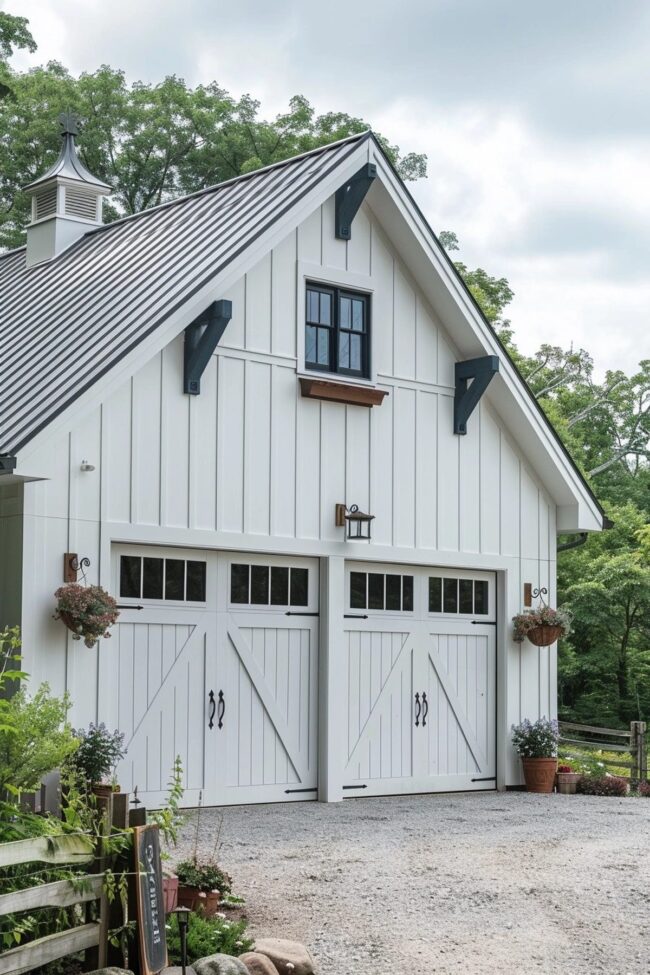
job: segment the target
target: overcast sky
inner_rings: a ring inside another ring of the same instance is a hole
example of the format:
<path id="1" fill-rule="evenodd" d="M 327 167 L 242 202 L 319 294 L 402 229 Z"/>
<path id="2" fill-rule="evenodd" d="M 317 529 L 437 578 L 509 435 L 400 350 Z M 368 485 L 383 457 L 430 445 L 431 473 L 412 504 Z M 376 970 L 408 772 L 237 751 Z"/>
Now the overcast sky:
<path id="1" fill-rule="evenodd" d="M 434 230 L 453 229 L 461 240 L 461 260 L 508 278 L 515 294 L 511 315 L 519 346 L 531 353 L 542 342 L 586 347 L 593 355 L 599 372 L 607 368 L 633 369 L 640 358 L 650 358 L 650 9 L 648 0 L 431 0 L 376 0 L 372 3 L 330 0 L 326 4 L 291 0 L 110 0 L 11 0 L 0 8 L 29 17 L 39 49 L 36 55 L 15 60 L 17 67 L 58 58 L 74 71 L 92 70 L 102 62 L 125 69 L 130 80 L 154 81 L 174 72 L 192 84 L 216 80 L 233 94 L 252 93 L 268 117 L 284 110 L 291 94 L 304 93 L 318 110 L 339 110 L 363 117 L 405 151 L 427 152 L 430 177 L 410 186 Z"/>

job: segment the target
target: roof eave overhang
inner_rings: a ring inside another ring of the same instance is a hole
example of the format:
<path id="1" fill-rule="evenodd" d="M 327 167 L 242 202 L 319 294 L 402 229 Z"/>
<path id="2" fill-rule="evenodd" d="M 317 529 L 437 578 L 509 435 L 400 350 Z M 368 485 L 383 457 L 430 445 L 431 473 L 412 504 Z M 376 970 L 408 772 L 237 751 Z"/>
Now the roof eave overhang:
<path id="1" fill-rule="evenodd" d="M 459 355 L 463 359 L 489 354 L 500 357 L 500 371 L 486 394 L 499 414 L 538 478 L 558 507 L 558 531 L 600 531 L 604 524 L 604 514 L 589 487 L 564 447 L 493 330 L 485 319 L 417 206 L 379 147 L 375 144 L 374 161 L 378 167 L 379 177 L 367 197 L 370 207 L 384 226 L 389 228 L 392 242 L 407 263 L 410 271 L 440 319 L 450 330 Z"/>

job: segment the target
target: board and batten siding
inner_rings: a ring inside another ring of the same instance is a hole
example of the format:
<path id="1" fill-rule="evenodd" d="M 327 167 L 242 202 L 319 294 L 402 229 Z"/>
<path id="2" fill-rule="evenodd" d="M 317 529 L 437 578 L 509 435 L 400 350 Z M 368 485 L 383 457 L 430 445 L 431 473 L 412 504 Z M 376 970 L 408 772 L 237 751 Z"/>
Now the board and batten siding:
<path id="1" fill-rule="evenodd" d="M 223 296 L 233 301 L 233 317 L 203 376 L 199 397 L 182 393 L 183 335 L 176 338 L 125 384 L 66 433 L 39 444 L 37 461 L 50 480 L 25 485 L 25 543 L 30 565 L 43 575 L 29 585 L 37 606 L 23 607 L 26 647 L 48 645 L 34 662 L 35 677 L 72 691 L 77 722 L 95 719 L 101 692 L 95 655 L 71 640 L 41 607 L 52 605 L 52 579 L 60 580 L 62 552 L 75 551 L 92 559 L 89 580 L 108 584 L 111 540 L 322 555 L 349 554 L 334 523 L 334 504 L 345 501 L 375 515 L 372 544 L 354 551 L 354 556 L 507 570 L 506 620 L 519 610 L 523 582 L 549 588 L 553 600 L 555 580 L 555 508 L 485 396 L 471 418 L 464 438 L 452 433 L 455 349 L 366 204 L 356 215 L 351 242 L 335 240 L 333 198 L 316 211 Z M 303 317 L 300 282 L 306 274 L 343 283 L 349 273 L 351 281 L 367 280 L 372 293 L 372 356 L 377 385 L 389 392 L 381 406 L 373 409 L 302 399 L 296 375 Z M 508 645 L 508 723 L 555 711 L 556 652 Z M 80 472 L 84 459 L 96 466 L 95 472 Z"/>

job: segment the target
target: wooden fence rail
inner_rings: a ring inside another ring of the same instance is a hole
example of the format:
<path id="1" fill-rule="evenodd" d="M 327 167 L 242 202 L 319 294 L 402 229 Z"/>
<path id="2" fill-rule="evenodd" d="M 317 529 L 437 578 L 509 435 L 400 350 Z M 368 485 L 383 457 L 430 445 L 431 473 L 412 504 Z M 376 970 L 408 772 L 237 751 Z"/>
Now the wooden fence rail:
<path id="1" fill-rule="evenodd" d="M 28 888 L 0 895 L 0 917 L 36 908 L 73 906 L 95 900 L 100 902 L 99 920 L 75 926 L 24 944 L 0 953 L 0 975 L 19 975 L 78 951 L 97 949 L 98 968 L 106 966 L 107 944 L 107 903 L 103 888 L 103 873 L 82 875 L 77 881 L 64 880 Z M 87 833 L 45 837 L 0 844 L 0 868 L 38 862 L 56 866 L 86 866 L 95 860 L 95 839 Z"/>
<path id="2" fill-rule="evenodd" d="M 630 769 L 630 787 L 638 788 L 639 782 L 648 782 L 647 739 L 647 727 L 645 722 L 637 721 L 631 722 L 629 730 L 605 728 L 560 721 L 560 744 L 595 750 L 621 753 L 630 755 L 630 762 L 598 758 L 599 763 L 607 767 Z M 617 738 L 616 743 L 606 739 Z M 625 743 L 619 743 L 622 738 Z"/>

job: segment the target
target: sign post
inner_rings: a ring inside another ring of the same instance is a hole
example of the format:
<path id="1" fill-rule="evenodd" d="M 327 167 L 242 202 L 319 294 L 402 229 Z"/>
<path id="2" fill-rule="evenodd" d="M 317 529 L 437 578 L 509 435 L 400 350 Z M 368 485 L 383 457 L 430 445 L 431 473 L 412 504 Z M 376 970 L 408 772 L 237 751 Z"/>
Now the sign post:
<path id="1" fill-rule="evenodd" d="M 168 964 L 165 929 L 164 901 L 158 825 L 134 827 L 134 844 L 135 870 L 137 875 L 136 892 L 136 915 L 141 975 L 156 975 Z"/>

